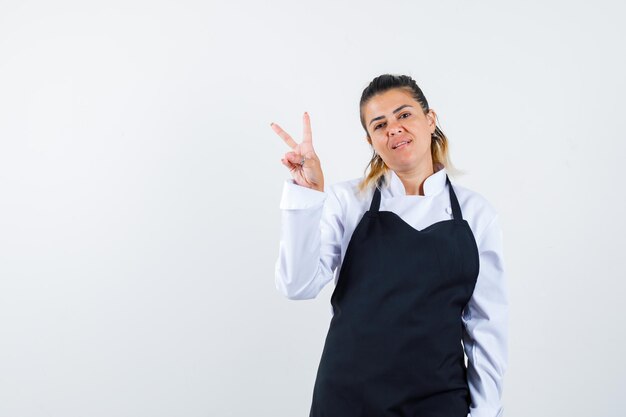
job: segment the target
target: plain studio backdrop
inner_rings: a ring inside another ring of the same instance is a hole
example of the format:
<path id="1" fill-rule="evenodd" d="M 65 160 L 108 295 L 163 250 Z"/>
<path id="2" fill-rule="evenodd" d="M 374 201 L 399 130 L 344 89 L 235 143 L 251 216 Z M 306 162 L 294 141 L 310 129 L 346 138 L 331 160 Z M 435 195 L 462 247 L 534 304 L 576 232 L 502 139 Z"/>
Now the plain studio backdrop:
<path id="1" fill-rule="evenodd" d="M 361 176 L 371 153 L 359 121 L 358 104 L 361 92 L 374 77 L 383 73 L 410 74 L 421 86 L 450 141 L 452 162 L 467 173 L 451 179 L 484 195 L 500 213 L 511 310 L 509 363 L 504 384 L 505 416 L 624 416 L 622 396 L 626 390 L 624 295 L 626 288 L 624 171 L 620 165 L 625 155 L 624 7 L 621 1 L 527 1 L 506 4 L 498 1 L 200 2 L 178 1 L 0 1 L 0 417 L 308 416 L 315 375 L 329 323 L 332 282 L 314 300 L 294 301 L 284 298 L 273 285 L 280 231 L 279 203 L 283 182 L 291 176 L 279 160 L 289 148 L 269 127 L 275 121 L 300 142 L 304 110 L 311 114 L 314 146 L 321 159 L 327 184 Z"/>

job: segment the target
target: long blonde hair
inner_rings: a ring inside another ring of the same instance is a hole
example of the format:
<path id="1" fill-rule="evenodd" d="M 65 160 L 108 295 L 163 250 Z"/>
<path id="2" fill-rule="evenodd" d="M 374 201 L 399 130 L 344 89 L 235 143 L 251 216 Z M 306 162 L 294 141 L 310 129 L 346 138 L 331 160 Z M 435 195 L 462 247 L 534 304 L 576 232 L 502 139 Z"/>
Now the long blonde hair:
<path id="1" fill-rule="evenodd" d="M 399 88 L 409 92 L 414 99 L 419 103 L 425 115 L 429 112 L 429 105 L 422 91 L 415 81 L 409 76 L 403 75 L 384 74 L 373 79 L 369 85 L 363 91 L 360 102 L 360 118 L 362 126 L 366 132 L 368 144 L 373 145 L 366 127 L 366 123 L 364 117 L 364 106 L 376 95 L 395 88 Z M 448 139 L 439 126 L 436 126 L 434 133 L 431 136 L 431 154 L 434 166 L 442 164 L 451 175 L 462 172 L 455 168 L 450 159 Z M 379 179 L 387 174 L 390 169 L 384 162 L 380 156 L 373 149 L 373 154 L 364 172 L 364 178 L 358 185 L 358 190 L 361 194 L 371 187 L 378 183 Z"/>

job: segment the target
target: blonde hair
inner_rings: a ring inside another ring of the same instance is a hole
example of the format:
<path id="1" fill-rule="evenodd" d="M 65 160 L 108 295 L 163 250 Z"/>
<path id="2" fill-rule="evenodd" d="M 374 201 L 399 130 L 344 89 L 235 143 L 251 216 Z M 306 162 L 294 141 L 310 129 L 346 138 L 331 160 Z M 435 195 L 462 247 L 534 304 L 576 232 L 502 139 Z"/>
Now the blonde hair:
<path id="1" fill-rule="evenodd" d="M 364 106 L 376 95 L 395 88 L 399 88 L 409 92 L 414 99 L 419 103 L 425 115 L 430 111 L 427 100 L 419 87 L 411 77 L 404 75 L 399 75 L 383 74 L 373 80 L 363 92 L 360 102 L 360 117 L 362 126 L 366 132 L 367 136 L 367 140 L 371 146 L 372 142 L 366 127 L 364 116 Z M 463 173 L 455 168 L 450 159 L 448 139 L 440 127 L 436 126 L 434 133 L 431 134 L 431 147 L 430 145 L 433 166 L 442 165 L 452 175 Z M 358 192 L 363 193 L 371 187 L 378 183 L 379 179 L 385 176 L 390 170 L 379 155 L 374 151 L 372 157 L 365 169 L 364 174 L 364 179 L 358 183 Z M 438 117 L 436 121 L 438 124 Z"/>

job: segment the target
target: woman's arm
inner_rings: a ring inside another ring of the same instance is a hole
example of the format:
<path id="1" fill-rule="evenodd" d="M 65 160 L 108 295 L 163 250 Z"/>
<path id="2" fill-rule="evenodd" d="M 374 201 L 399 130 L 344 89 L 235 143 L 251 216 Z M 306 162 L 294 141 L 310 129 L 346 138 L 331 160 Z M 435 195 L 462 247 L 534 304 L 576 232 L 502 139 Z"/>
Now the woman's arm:
<path id="1" fill-rule="evenodd" d="M 332 187 L 327 187 L 326 191 L 319 191 L 296 184 L 293 180 L 285 180 L 280 204 L 281 214 L 281 234 L 278 258 L 275 267 L 275 284 L 277 289 L 289 299 L 313 299 L 332 278 L 341 256 L 341 245 L 344 229 L 342 207 Z"/>
<path id="2" fill-rule="evenodd" d="M 471 404 L 470 411 L 471 417 L 502 417 L 503 411 L 501 400 L 503 388 L 503 377 L 507 367 L 508 357 L 508 299 L 502 251 L 502 233 L 496 215 L 477 238 L 480 263 L 479 275 L 473 294 L 462 315 L 465 330 L 463 338 L 465 352 L 468 358 L 468 380 L 471 396 Z"/>

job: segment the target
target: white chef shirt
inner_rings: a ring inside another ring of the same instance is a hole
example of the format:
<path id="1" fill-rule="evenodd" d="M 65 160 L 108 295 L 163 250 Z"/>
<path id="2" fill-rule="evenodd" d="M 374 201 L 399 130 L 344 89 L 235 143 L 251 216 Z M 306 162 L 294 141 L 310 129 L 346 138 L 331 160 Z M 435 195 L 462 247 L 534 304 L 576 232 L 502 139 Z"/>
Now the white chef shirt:
<path id="1" fill-rule="evenodd" d="M 324 192 L 298 185 L 291 179 L 285 180 L 280 203 L 281 215 L 281 232 L 279 254 L 275 267 L 275 286 L 287 298 L 295 300 L 315 298 L 325 285 L 333 279 L 336 284 L 347 247 L 354 230 L 365 212 L 369 210 L 374 187 L 359 196 L 357 186 L 362 177 L 329 185 Z M 479 252 L 479 273 L 473 294 L 462 314 L 464 326 L 463 343 L 468 360 L 468 382 L 471 396 L 470 417 L 502 417 L 503 411 L 501 400 L 504 376 L 508 360 L 508 300 L 502 252 L 502 233 L 494 207 L 480 194 L 457 184 L 452 184 L 461 208 L 463 219 L 467 220 L 476 240 Z M 421 230 L 438 221 L 452 219 L 451 203 L 446 182 L 446 169 L 441 165 L 436 165 L 437 171 L 425 179 L 423 186 L 424 195 L 407 195 L 403 183 L 392 169 L 386 173 L 387 180 L 381 190 L 380 210 L 392 211 L 414 228 Z"/>

